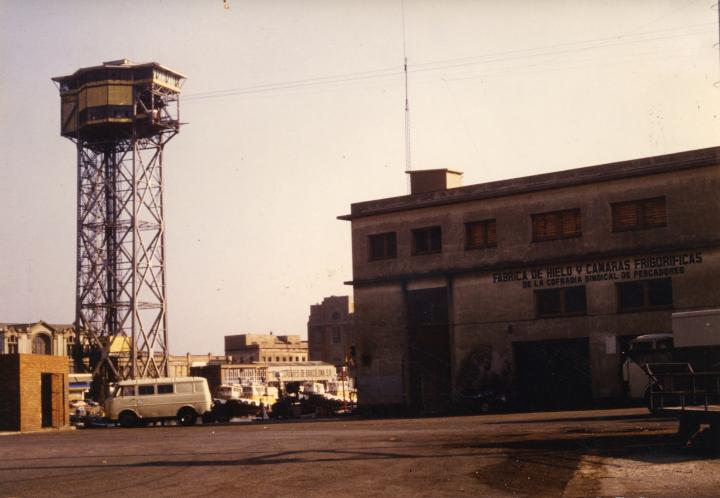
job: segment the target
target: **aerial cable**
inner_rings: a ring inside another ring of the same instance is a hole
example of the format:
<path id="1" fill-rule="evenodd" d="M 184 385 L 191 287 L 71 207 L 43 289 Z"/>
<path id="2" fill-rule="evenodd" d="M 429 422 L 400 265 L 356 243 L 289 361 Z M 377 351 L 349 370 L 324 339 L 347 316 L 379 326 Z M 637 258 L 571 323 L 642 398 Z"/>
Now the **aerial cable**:
<path id="1" fill-rule="evenodd" d="M 715 27 L 715 23 L 705 23 L 680 28 L 664 29 L 641 33 L 558 44 L 535 48 L 521 49 L 460 58 L 448 59 L 415 64 L 410 71 L 405 63 L 404 69 L 406 74 L 410 72 L 416 73 L 471 66 L 568 53 L 668 39 L 705 33 L 707 30 L 697 30 L 710 25 Z M 361 80 L 391 77 L 401 74 L 397 69 L 387 68 L 280 82 L 244 87 L 239 87 L 187 94 L 184 101 L 189 101 L 292 89 L 351 82 Z M 649 38 L 645 36 L 667 32 L 672 30 L 674 33 Z M 406 54 L 403 11 L 403 46 L 404 58 Z M 629 36 L 636 39 L 621 40 Z"/>

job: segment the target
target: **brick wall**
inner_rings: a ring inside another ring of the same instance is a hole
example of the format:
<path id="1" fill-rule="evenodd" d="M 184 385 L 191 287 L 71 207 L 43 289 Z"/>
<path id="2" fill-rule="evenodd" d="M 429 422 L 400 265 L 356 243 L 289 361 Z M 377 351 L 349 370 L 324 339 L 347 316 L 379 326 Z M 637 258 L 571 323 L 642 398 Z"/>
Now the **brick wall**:
<path id="1" fill-rule="evenodd" d="M 68 391 L 68 375 L 69 371 L 67 358 L 45 355 L 18 354 L 16 355 L 0 355 L 0 428 L 7 430 L 27 431 L 42 429 L 42 374 L 52 374 L 56 375 L 51 382 L 53 411 L 52 418 L 52 426 L 57 427 L 67 426 L 69 422 Z"/>
<path id="2" fill-rule="evenodd" d="M 4 354 L 0 356 L 0 430 L 19 430 L 20 400 L 19 359 L 19 355 L 15 354 Z"/>

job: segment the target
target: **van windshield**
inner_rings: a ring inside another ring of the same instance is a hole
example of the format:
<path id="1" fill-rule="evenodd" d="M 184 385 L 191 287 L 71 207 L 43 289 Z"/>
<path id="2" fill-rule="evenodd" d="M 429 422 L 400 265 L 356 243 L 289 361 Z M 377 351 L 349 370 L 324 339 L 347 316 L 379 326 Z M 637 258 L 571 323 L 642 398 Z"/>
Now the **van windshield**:
<path id="1" fill-rule="evenodd" d="M 631 350 L 636 351 L 649 351 L 653 349 L 653 342 L 651 341 L 639 341 L 637 342 L 632 342 L 631 345 Z"/>

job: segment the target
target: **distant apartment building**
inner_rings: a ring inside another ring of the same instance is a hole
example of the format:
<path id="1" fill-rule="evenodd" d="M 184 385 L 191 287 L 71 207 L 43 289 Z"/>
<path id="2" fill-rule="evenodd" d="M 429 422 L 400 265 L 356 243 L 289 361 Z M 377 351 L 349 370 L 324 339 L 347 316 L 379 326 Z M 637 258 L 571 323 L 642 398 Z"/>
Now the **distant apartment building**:
<path id="1" fill-rule="evenodd" d="M 231 362 L 239 364 L 258 362 L 258 363 L 301 362 L 308 361 L 308 342 L 301 340 L 299 335 L 276 335 L 268 334 L 242 334 L 225 336 L 225 355 L 231 357 Z"/>
<path id="2" fill-rule="evenodd" d="M 43 321 L 33 323 L 0 323 L 0 354 L 37 354 L 57 356 L 72 356 L 76 335 L 72 324 L 49 324 Z"/>
<path id="3" fill-rule="evenodd" d="M 168 359 L 168 375 L 172 377 L 181 377 L 190 376 L 192 367 L 203 367 L 209 365 L 220 365 L 230 363 L 230 359 L 226 356 L 222 355 L 213 355 L 209 353 L 205 355 L 195 355 L 188 353 L 184 355 L 170 355 Z M 161 359 L 158 354 L 158 361 Z"/>
<path id="4" fill-rule="evenodd" d="M 349 296 L 331 296 L 323 299 L 321 304 L 311 305 L 308 323 L 308 344 L 310 360 L 327 362 L 339 367 L 345 364 L 354 344 L 353 325 L 353 302 Z"/>

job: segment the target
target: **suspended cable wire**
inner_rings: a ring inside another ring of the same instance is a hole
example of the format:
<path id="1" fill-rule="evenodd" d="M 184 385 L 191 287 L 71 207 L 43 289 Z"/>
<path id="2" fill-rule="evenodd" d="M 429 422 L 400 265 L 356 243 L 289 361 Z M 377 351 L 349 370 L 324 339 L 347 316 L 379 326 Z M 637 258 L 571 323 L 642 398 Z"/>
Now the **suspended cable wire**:
<path id="1" fill-rule="evenodd" d="M 666 29 L 628 35 L 623 35 L 523 49 L 485 54 L 477 56 L 448 59 L 416 64 L 407 70 L 408 73 L 417 73 L 520 60 L 530 58 L 564 54 L 633 44 L 644 43 L 714 32 L 716 27 L 715 23 L 705 23 L 678 28 Z M 187 94 L 184 101 L 189 101 L 286 90 L 391 77 L 401 75 L 405 72 L 394 68 L 372 70 L 286 81 Z M 669 33 L 664 36 L 648 36 L 662 33 Z M 713 30 L 707 30 L 710 25 Z"/>

